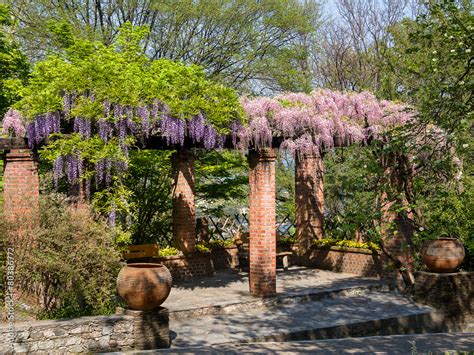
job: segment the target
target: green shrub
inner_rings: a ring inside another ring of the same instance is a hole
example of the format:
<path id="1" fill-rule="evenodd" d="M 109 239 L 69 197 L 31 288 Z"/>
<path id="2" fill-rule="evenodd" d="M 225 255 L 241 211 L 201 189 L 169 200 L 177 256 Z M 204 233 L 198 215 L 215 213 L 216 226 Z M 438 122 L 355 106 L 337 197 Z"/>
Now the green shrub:
<path id="1" fill-rule="evenodd" d="M 211 251 L 211 249 L 208 245 L 207 247 L 207 243 L 203 242 L 200 242 L 195 245 L 195 249 L 197 252 L 204 253 L 210 253 Z"/>
<path id="2" fill-rule="evenodd" d="M 6 230 L 10 243 L 15 246 L 16 279 L 19 287 L 29 301 L 33 301 L 39 318 L 57 318 L 107 314 L 113 313 L 116 305 L 116 277 L 121 266 L 119 253 L 115 249 L 112 231 L 101 221 L 95 220 L 87 206 L 76 207 L 70 206 L 63 194 L 52 194 L 43 197 L 41 201 L 40 218 L 40 227 L 10 226 Z"/>
<path id="3" fill-rule="evenodd" d="M 158 254 L 159 257 L 164 257 L 178 255 L 180 254 L 180 251 L 177 249 L 173 247 L 165 247 L 167 248 L 159 249 Z"/>
<path id="4" fill-rule="evenodd" d="M 335 246 L 345 248 L 353 248 L 373 250 L 380 250 L 380 247 L 376 244 L 372 242 L 360 242 L 349 240 L 340 240 L 329 238 L 318 240 L 317 239 L 312 241 L 312 245 L 319 247 L 330 247 Z"/>

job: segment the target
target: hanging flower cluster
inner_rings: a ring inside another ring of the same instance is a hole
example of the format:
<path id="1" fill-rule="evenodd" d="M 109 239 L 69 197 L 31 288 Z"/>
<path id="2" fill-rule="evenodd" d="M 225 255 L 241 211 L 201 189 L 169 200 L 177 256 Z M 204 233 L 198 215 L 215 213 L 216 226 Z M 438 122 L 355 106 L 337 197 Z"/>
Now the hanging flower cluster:
<path id="1" fill-rule="evenodd" d="M 292 93 L 278 96 L 274 98 L 242 98 L 241 102 L 249 120 L 248 126 L 244 126 L 237 123 L 232 126 L 233 144 L 240 149 L 246 149 L 250 146 L 259 147 L 270 147 L 273 137 L 278 136 L 285 138 L 280 148 L 286 149 L 297 154 L 318 154 L 321 147 L 330 148 L 365 141 L 370 138 L 379 138 L 382 133 L 388 129 L 405 124 L 414 118 L 415 113 L 406 105 L 378 99 L 372 94 L 368 92 L 356 93 L 346 93 L 327 90 L 318 90 L 310 94 Z"/>
<path id="2" fill-rule="evenodd" d="M 18 110 L 10 109 L 5 113 L 2 123 L 2 134 L 6 134 L 8 135 L 13 133 L 16 137 L 24 137 L 26 132 L 25 127 L 23 123 L 21 114 Z"/>

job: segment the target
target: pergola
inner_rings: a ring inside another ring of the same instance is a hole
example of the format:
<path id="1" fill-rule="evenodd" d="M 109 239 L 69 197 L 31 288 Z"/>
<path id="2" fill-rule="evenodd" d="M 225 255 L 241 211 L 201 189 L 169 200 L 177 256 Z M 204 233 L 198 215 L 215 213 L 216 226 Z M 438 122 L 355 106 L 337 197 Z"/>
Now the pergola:
<path id="1" fill-rule="evenodd" d="M 274 139 L 274 147 L 248 151 L 250 195 L 249 199 L 250 221 L 250 237 L 249 241 L 250 257 L 250 293 L 255 296 L 266 297 L 276 294 L 276 238 L 275 163 L 276 157 L 275 150 L 279 145 L 280 139 Z M 36 158 L 34 152 L 28 148 L 26 140 L 0 138 L 0 149 L 5 151 L 4 186 L 4 213 L 14 221 L 20 221 L 27 215 L 34 215 L 39 206 L 39 184 Z M 296 160 L 296 172 L 295 176 L 296 192 L 295 200 L 296 206 L 296 227 L 298 244 L 304 249 L 310 246 L 311 240 L 323 238 L 323 214 L 324 202 L 323 179 L 323 160 L 317 155 L 306 155 Z M 182 251 L 186 253 L 193 252 L 196 241 L 194 158 L 191 148 L 185 146 L 176 151 L 172 156 L 174 183 L 172 198 L 173 239 Z M 159 137 L 154 138 L 142 147 L 148 149 L 173 149 L 168 146 L 162 146 Z"/>
<path id="2" fill-rule="evenodd" d="M 276 294 L 276 204 L 275 171 L 276 149 L 286 149 L 295 152 L 295 221 L 298 246 L 301 251 L 308 250 L 313 239 L 321 239 L 324 235 L 323 224 L 324 196 L 323 175 L 324 167 L 322 153 L 326 149 L 358 143 L 368 144 L 385 129 L 406 123 L 411 117 L 403 105 L 377 100 L 369 93 L 353 94 L 337 93 L 329 91 L 320 91 L 310 94 L 290 94 L 273 99 L 267 98 L 243 99 L 242 104 L 249 120 L 247 125 L 233 125 L 232 134 L 221 136 L 220 148 L 241 149 L 247 154 L 249 164 L 250 256 L 250 294 L 261 297 L 267 297 Z M 137 141 L 136 147 L 143 149 L 159 149 L 176 150 L 171 159 L 174 181 L 172 196 L 172 215 L 173 237 L 175 245 L 185 253 L 191 253 L 195 250 L 196 230 L 194 160 L 193 149 L 209 148 L 204 138 L 197 139 L 191 133 L 192 120 L 187 123 L 165 115 L 160 119 L 188 128 L 180 128 L 182 132 L 190 131 L 187 136 L 182 135 L 180 140 L 170 141 L 169 135 L 156 133 L 143 135 Z M 4 190 L 5 200 L 5 216 L 17 220 L 38 209 L 39 187 L 37 166 L 34 153 L 29 147 L 38 148 L 38 132 L 30 135 L 30 140 L 35 139 L 35 144 L 25 138 L 0 138 L 0 149 L 7 151 L 5 158 Z M 37 118 L 44 123 L 45 117 L 55 119 L 54 129 L 59 132 L 59 114 Z M 123 116 L 119 115 L 116 125 L 117 135 L 123 127 Z M 80 117 L 74 130 L 82 135 Z M 42 144 L 48 143 L 49 131 L 45 131 Z M 130 108 L 125 120 L 129 120 L 134 111 Z M 201 122 L 204 128 L 203 116 L 196 116 Z M 162 122 L 161 132 L 167 132 Z"/>
<path id="3" fill-rule="evenodd" d="M 281 139 L 275 137 L 272 148 L 254 149 L 248 151 L 250 195 L 250 291 L 252 295 L 266 297 L 276 294 L 276 239 L 275 164 L 276 156 L 275 151 L 281 143 Z M 0 150 L 5 150 L 4 186 L 4 214 L 16 222 L 38 209 L 39 197 L 39 186 L 37 164 L 34 152 L 28 146 L 27 139 L 19 138 L 0 138 Z M 173 237 L 180 250 L 186 253 L 193 253 L 196 240 L 194 161 L 195 157 L 192 151 L 195 147 L 188 143 L 180 147 L 167 146 L 162 137 L 155 136 L 140 145 L 144 149 L 177 149 L 172 156 L 174 183 L 172 195 Z M 296 224 L 299 242 L 308 244 L 313 238 L 323 238 L 323 205 L 322 162 L 318 156 L 307 156 L 303 159 L 297 159 L 296 166 Z M 227 137 L 225 146 L 230 148 L 231 137 Z"/>

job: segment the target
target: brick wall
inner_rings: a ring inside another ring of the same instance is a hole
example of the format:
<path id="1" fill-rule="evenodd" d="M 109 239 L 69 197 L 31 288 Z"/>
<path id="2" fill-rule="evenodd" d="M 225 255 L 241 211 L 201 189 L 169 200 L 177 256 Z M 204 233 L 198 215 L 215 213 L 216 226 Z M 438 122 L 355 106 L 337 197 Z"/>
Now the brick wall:
<path id="1" fill-rule="evenodd" d="M 15 324 L 14 340 L 13 344 L 15 353 L 30 353 L 61 354 L 70 352 L 75 353 L 86 353 L 111 351 L 140 350 L 170 347 L 169 326 L 169 317 L 168 310 L 164 308 L 147 312 L 123 310 L 118 314 L 110 316 L 84 317 L 72 319 L 36 321 Z M 0 329 L 0 353 L 11 353 L 10 329 L 3 325 Z"/>
<path id="2" fill-rule="evenodd" d="M 340 272 L 373 277 L 382 276 L 381 256 L 379 253 L 364 249 L 332 247 L 330 248 L 322 248 L 312 247 L 306 255 L 302 257 L 298 264 L 336 272 Z"/>
<path id="3" fill-rule="evenodd" d="M 250 210 L 250 238 L 249 242 L 250 276 L 250 293 L 255 296 L 263 297 L 275 295 L 276 291 L 276 232 L 275 227 L 276 223 L 275 210 L 276 199 L 275 184 L 275 152 L 271 149 L 263 149 L 258 151 L 251 151 L 249 154 L 249 166 L 250 170 L 249 174 L 250 194 L 249 200 Z"/>
<path id="4" fill-rule="evenodd" d="M 299 246 L 302 250 L 306 250 L 310 248 L 312 239 L 322 239 L 324 236 L 323 226 L 324 222 L 323 214 L 324 210 L 324 194 L 323 175 L 324 169 L 322 157 L 315 155 L 305 155 L 303 156 L 297 156 L 295 163 L 295 215 L 296 237 Z"/>
<path id="5" fill-rule="evenodd" d="M 213 276 L 215 271 L 210 254 L 202 254 L 196 253 L 194 254 L 189 254 L 185 256 L 179 255 L 160 258 L 159 262 L 165 265 L 169 269 L 174 281 L 175 280 L 183 280 L 194 277 L 205 276 Z"/>
<path id="6" fill-rule="evenodd" d="M 183 150 L 179 150 L 173 154 L 171 159 L 172 163 L 174 182 L 172 193 L 172 205 L 173 211 L 172 215 L 173 235 L 173 242 L 175 247 L 186 253 L 192 253 L 194 249 L 196 236 L 195 205 L 195 190 L 194 167 L 194 157 L 191 151 Z"/>
<path id="7" fill-rule="evenodd" d="M 235 268 L 239 266 L 238 249 L 237 247 L 229 247 L 227 248 L 217 249 L 212 251 L 211 257 L 215 270 L 227 269 L 231 268 Z"/>
<path id="8" fill-rule="evenodd" d="M 6 218 L 15 221 L 24 220 L 25 216 L 34 217 L 38 211 L 39 205 L 39 183 L 37 165 L 30 150 L 25 150 L 17 149 L 7 153 L 5 158 L 4 179 L 4 213 Z"/>

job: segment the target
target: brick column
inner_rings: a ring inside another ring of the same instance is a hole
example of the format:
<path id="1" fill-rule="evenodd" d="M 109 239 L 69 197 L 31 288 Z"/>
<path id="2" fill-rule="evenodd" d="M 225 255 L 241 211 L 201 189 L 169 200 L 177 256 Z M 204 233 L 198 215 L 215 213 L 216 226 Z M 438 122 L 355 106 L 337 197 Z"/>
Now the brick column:
<path id="1" fill-rule="evenodd" d="M 189 253 L 194 251 L 196 235 L 195 206 L 195 191 L 194 168 L 194 157 L 191 151 L 185 150 L 179 150 L 172 155 L 172 163 L 174 182 L 172 193 L 172 204 L 173 210 L 172 214 L 173 234 L 173 242 L 174 246 L 185 253 Z"/>
<path id="2" fill-rule="evenodd" d="M 250 254 L 250 293 L 255 296 L 264 297 L 271 296 L 276 294 L 276 214 L 275 209 L 276 205 L 275 174 L 275 152 L 271 149 L 263 149 L 258 151 L 251 151 L 249 154 L 249 164 L 250 170 L 249 174 L 250 192 L 250 238 L 249 242 Z"/>
<path id="3" fill-rule="evenodd" d="M 324 191 L 323 178 L 324 170 L 323 159 L 318 155 L 305 155 L 303 156 L 297 156 L 295 164 L 295 211 L 296 237 L 302 252 L 307 251 L 311 244 L 311 240 L 324 238 Z"/>
<path id="4" fill-rule="evenodd" d="M 38 216 L 39 206 L 39 182 L 37 164 L 30 149 L 15 149 L 7 153 L 5 158 L 4 177 L 4 214 L 7 219 L 13 222 L 26 221 L 31 222 Z"/>

